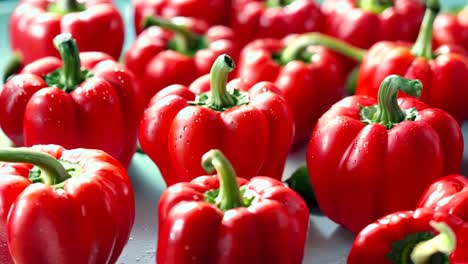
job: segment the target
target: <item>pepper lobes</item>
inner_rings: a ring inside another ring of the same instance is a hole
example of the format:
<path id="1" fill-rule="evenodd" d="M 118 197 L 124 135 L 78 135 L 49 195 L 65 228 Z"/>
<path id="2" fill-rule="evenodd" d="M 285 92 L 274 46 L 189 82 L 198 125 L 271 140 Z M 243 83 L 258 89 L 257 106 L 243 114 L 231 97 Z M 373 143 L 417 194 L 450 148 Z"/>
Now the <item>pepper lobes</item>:
<path id="1" fill-rule="evenodd" d="M 468 180 L 464 175 L 453 174 L 444 177 L 434 182 L 425 190 L 418 203 L 417 207 L 422 207 L 429 208 L 436 211 L 440 211 L 455 215 L 468 222 Z"/>
<path id="2" fill-rule="evenodd" d="M 322 10 L 324 14 L 325 20 L 323 32 L 329 35 L 343 40 L 353 45 L 363 48 L 369 48 L 376 42 L 384 40 L 396 41 L 398 40 L 411 42 L 416 39 L 424 13 L 424 6 L 421 0 L 386 0 L 382 1 L 372 0 L 357 1 L 351 0 L 325 0 L 322 5 Z"/>
<path id="3" fill-rule="evenodd" d="M 454 12 L 440 13 L 436 18 L 434 22 L 433 41 L 436 47 L 443 45 L 457 45 L 463 48 L 468 52 L 468 5 Z"/>
<path id="4" fill-rule="evenodd" d="M 429 0 L 425 2 L 427 6 L 425 17 L 417 40 L 413 46 L 404 43 L 380 42 L 374 45 L 366 54 L 359 71 L 357 83 L 356 94 L 376 97 L 380 82 L 387 76 L 391 74 L 398 74 L 407 78 L 420 80 L 425 86 L 421 96 L 421 100 L 430 106 L 445 110 L 450 114 L 461 124 L 468 118 L 468 57 L 463 54 L 454 52 L 450 49 L 441 47 L 434 52 L 432 48 L 432 39 L 433 23 L 440 8 L 439 0 Z M 400 96 L 407 96 L 403 92 Z"/>
<path id="5" fill-rule="evenodd" d="M 168 186 L 178 182 L 190 180 L 203 173 L 199 161 L 202 155 L 212 148 L 220 148 L 231 161 L 236 171 L 247 179 L 257 175 L 268 175 L 280 180 L 287 155 L 290 149 L 294 126 L 291 113 L 289 108 L 277 89 L 272 83 L 264 82 L 254 84 L 237 79 L 230 82 L 226 86 L 228 73 L 235 67 L 231 58 L 226 55 L 220 55 L 213 65 L 210 75 L 206 75 L 193 82 L 189 88 L 181 85 L 172 85 L 162 90 L 153 97 L 142 119 L 139 132 L 139 140 L 142 148 L 159 168 L 164 179 Z"/>
<path id="6" fill-rule="evenodd" d="M 322 210 L 329 218 L 355 233 L 382 216 L 396 211 L 413 209 L 427 186 L 440 177 L 459 171 L 463 150 L 463 139 L 461 130 L 456 122 L 447 112 L 434 108 L 430 108 L 415 98 L 409 97 L 397 99 L 399 89 L 416 96 L 422 88 L 419 80 L 410 80 L 392 74 L 381 83 L 378 100 L 364 96 L 354 96 L 348 97 L 337 103 L 319 119 L 308 146 L 307 155 L 307 164 L 310 178 L 318 204 Z"/>
<path id="7" fill-rule="evenodd" d="M 231 20 L 230 25 L 236 33 L 240 43 L 245 44 L 256 39 L 263 38 L 282 38 L 293 33 L 301 33 L 317 31 L 321 30 L 323 17 L 318 4 L 313 0 L 272 1 L 264 0 L 234 0 L 232 4 L 231 13 Z"/>
<path id="8" fill-rule="evenodd" d="M 120 255 L 129 238 L 135 216 L 133 189 L 129 178 L 124 168 L 114 159 L 102 151 L 86 149 L 67 150 L 57 145 L 37 145 L 30 148 L 0 149 L 0 160 L 9 162 L 0 164 L 0 200 L 1 204 L 0 219 L 0 262 L 4 264 L 15 263 L 30 263 L 45 264 L 49 263 L 90 264 L 115 263 Z"/>
<path id="9" fill-rule="evenodd" d="M 308 139 L 318 118 L 334 103 L 343 97 L 344 93 L 345 74 L 338 58 L 330 51 L 307 41 L 296 43 L 297 35 L 290 35 L 282 40 L 274 39 L 260 39 L 252 42 L 242 50 L 237 77 L 253 82 L 267 81 L 272 82 L 280 89 L 293 113 L 295 126 L 294 144 L 302 143 Z"/>
<path id="10" fill-rule="evenodd" d="M 96 1 L 88 0 L 84 1 L 70 0 L 22 0 L 13 12 L 10 18 L 9 29 L 10 43 L 13 50 L 21 53 L 22 63 L 25 65 L 43 57 L 50 56 L 60 57 L 53 44 L 53 38 L 61 33 L 71 33 L 75 38 L 78 46 L 81 51 L 100 51 L 109 54 L 116 60 L 119 58 L 123 46 L 124 38 L 124 27 L 123 20 L 115 6 L 113 5 L 111 0 L 102 0 Z"/>
<path id="11" fill-rule="evenodd" d="M 374 44 L 368 51 L 355 47 L 337 39 L 317 33 L 311 33 L 303 34 L 289 46 L 299 46 L 306 42 L 314 43 L 328 48 L 338 53 L 361 63 L 357 78 L 356 95 L 364 95 L 376 98 L 381 83 L 386 77 L 392 74 L 397 74 L 407 78 L 420 80 L 425 86 L 421 96 L 422 101 L 432 107 L 439 108 L 449 113 L 461 124 L 468 118 L 468 86 L 464 84 L 468 83 L 468 52 L 455 45 L 441 46 L 436 51 L 432 50 L 432 40 L 433 23 L 440 8 L 439 0 L 427 0 L 426 5 L 426 11 L 416 43 L 412 46 L 411 43 L 383 41 Z M 399 96 L 409 96 L 402 91 Z"/>
<path id="12" fill-rule="evenodd" d="M 230 0 L 159 0 L 155 1 L 139 0 L 132 0 L 132 5 L 134 12 L 135 33 L 140 34 L 143 30 L 143 26 L 142 28 L 143 20 L 148 16 L 159 16 L 167 18 L 170 18 L 179 16 L 195 18 L 204 21 L 210 25 L 214 25 L 227 24 L 228 20 L 229 20 L 227 16 L 230 5 Z"/>
<path id="13" fill-rule="evenodd" d="M 172 264 L 201 263 L 207 264 L 252 263 L 297 264 L 302 263 L 309 219 L 309 214 L 307 206 L 301 198 L 292 190 L 283 185 L 280 181 L 267 177 L 254 177 L 249 181 L 242 178 L 237 178 L 234 170 L 229 162 L 219 150 L 211 150 L 202 156 L 203 167 L 210 173 L 215 169 L 219 175 L 198 177 L 189 182 L 179 183 L 170 187 L 164 191 L 159 201 L 158 210 L 159 222 L 157 258 L 158 263 Z"/>
<path id="14" fill-rule="evenodd" d="M 136 142 L 138 125 L 143 109 L 140 87 L 135 84 L 135 78 L 133 74 L 113 60 L 110 56 L 99 52 L 78 53 L 76 45 L 70 34 L 57 35 L 54 41 L 62 56 L 62 60 L 52 57 L 45 57 L 25 66 L 21 73 L 11 78 L 0 92 L 0 125 L 5 134 L 18 146 L 31 146 L 37 144 L 59 144 L 68 148 L 82 147 L 100 149 L 105 151 L 120 161 L 124 166 L 128 166 L 136 148 Z"/>
<path id="15" fill-rule="evenodd" d="M 383 264 L 387 264 L 412 263 L 416 264 L 435 263 L 445 263 L 462 264 L 468 262 L 468 256 L 465 254 L 468 243 L 468 224 L 463 222 L 460 218 L 446 213 L 434 211 L 426 208 L 420 208 L 413 211 L 403 211 L 395 212 L 386 216 L 371 224 L 359 233 L 352 246 L 347 261 L 348 264 L 376 263 Z"/>
<path id="16" fill-rule="evenodd" d="M 170 20 L 154 17 L 148 17 L 145 21 L 145 27 L 149 27 L 138 36 L 125 55 L 125 64 L 131 71 L 135 73 L 145 91 L 145 97 L 148 102 L 158 91 L 171 84 L 177 84 L 188 85 L 197 78 L 209 72 L 212 64 L 218 56 L 225 53 L 236 59 L 239 53 L 235 35 L 231 29 L 221 25 L 209 27 L 205 22 L 191 18 L 177 17 Z"/>

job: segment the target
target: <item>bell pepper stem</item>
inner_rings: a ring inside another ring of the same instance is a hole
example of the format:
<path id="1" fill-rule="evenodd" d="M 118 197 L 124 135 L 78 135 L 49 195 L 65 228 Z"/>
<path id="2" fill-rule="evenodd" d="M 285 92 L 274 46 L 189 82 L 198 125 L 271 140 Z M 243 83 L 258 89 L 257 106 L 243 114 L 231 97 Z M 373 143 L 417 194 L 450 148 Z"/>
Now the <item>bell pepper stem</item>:
<path id="1" fill-rule="evenodd" d="M 430 224 L 433 228 L 439 232 L 439 234 L 431 239 L 418 243 L 414 248 L 410 256 L 411 259 L 414 264 L 423 264 L 428 263 L 432 256 L 436 255 L 437 253 L 441 253 L 447 256 L 451 254 L 455 250 L 456 246 L 456 236 L 452 229 L 448 225 L 444 223 L 440 222 L 431 221 Z"/>
<path id="2" fill-rule="evenodd" d="M 15 52 L 8 62 L 3 74 L 3 83 L 5 83 L 20 69 L 22 61 L 21 55 L 19 52 Z"/>
<path id="3" fill-rule="evenodd" d="M 62 10 L 68 13 L 80 10 L 79 3 L 77 0 L 58 0 L 57 3 L 58 7 Z"/>
<path id="4" fill-rule="evenodd" d="M 76 0 L 56 0 L 50 4 L 48 10 L 55 13 L 63 15 L 70 13 L 83 11 L 85 8 L 84 4 L 83 4 Z"/>
<path id="5" fill-rule="evenodd" d="M 81 70 L 81 64 L 80 60 L 79 53 L 76 42 L 69 33 L 62 33 L 64 34 L 57 35 L 54 39 L 54 45 L 58 50 L 62 59 L 63 63 L 63 71 L 61 75 L 60 80 L 64 87 L 63 88 L 65 92 L 69 92 L 76 88 L 80 83 L 84 81 L 84 77 Z"/>
<path id="6" fill-rule="evenodd" d="M 211 86 L 210 97 L 208 101 L 208 105 L 214 109 L 222 110 L 236 105 L 236 98 L 227 91 L 226 86 L 229 72 L 230 72 L 235 68 L 235 64 L 231 57 L 225 54 L 221 54 L 223 55 L 218 56 L 213 65 L 210 71 L 210 84 Z"/>
<path id="7" fill-rule="evenodd" d="M 220 150 L 211 150 L 203 155 L 202 160 L 202 166 L 206 171 L 207 173 L 211 173 L 215 170 L 217 171 L 219 178 L 220 187 L 218 196 L 216 198 L 216 204 L 218 208 L 224 211 L 235 208 L 244 206 L 242 199 L 241 193 L 237 181 L 236 174 L 232 166 Z"/>
<path id="8" fill-rule="evenodd" d="M 190 50 L 194 48 L 194 46 L 202 36 L 191 31 L 185 26 L 176 24 L 168 19 L 163 18 L 154 16 L 149 16 L 144 18 L 142 23 L 143 28 L 145 29 L 151 26 L 157 26 L 171 31 L 175 33 L 173 40 L 175 44 L 177 50 L 181 52 L 186 54 L 190 53 Z"/>
<path id="9" fill-rule="evenodd" d="M 265 4 L 266 6 L 271 8 L 272 7 L 283 7 L 287 5 L 292 3 L 295 0 L 265 0 Z"/>
<path id="10" fill-rule="evenodd" d="M 378 95 L 378 101 L 377 122 L 382 124 L 390 128 L 393 124 L 401 122 L 405 119 L 405 114 L 398 104 L 397 97 L 399 90 L 401 90 L 410 95 L 419 97 L 422 89 L 422 83 L 418 80 L 413 80 L 407 79 L 397 75 L 390 75 L 385 78 L 381 84 L 379 88 Z"/>
<path id="11" fill-rule="evenodd" d="M 429 60 L 433 58 L 432 41 L 433 24 L 436 17 L 440 10 L 440 5 L 439 0 L 426 0 L 426 9 L 425 13 L 418 36 L 415 43 L 412 48 L 411 51 L 415 56 L 419 57 L 423 57 Z"/>
<path id="12" fill-rule="evenodd" d="M 358 48 L 338 39 L 318 33 L 306 33 L 300 36 L 291 42 L 283 51 L 281 55 L 281 60 L 284 64 L 302 57 L 301 53 L 306 52 L 308 46 L 316 45 L 323 46 L 348 57 L 359 62 L 363 60 L 366 53 L 366 50 Z"/>
<path id="13" fill-rule="evenodd" d="M 392 0 L 361 0 L 358 2 L 358 6 L 363 10 L 377 14 L 381 14 L 384 10 L 394 5 Z"/>
<path id="14" fill-rule="evenodd" d="M 354 68 L 351 71 L 348 75 L 346 79 L 345 87 L 346 93 L 350 95 L 354 95 L 356 90 L 358 75 L 359 75 L 360 65 L 359 65 Z"/>
<path id="15" fill-rule="evenodd" d="M 8 162 L 12 162 L 25 163 L 33 164 L 40 168 L 43 172 L 41 176 L 46 184 L 50 185 L 54 185 L 62 182 L 66 180 L 71 177 L 70 175 L 61 163 L 51 155 L 42 152 L 34 151 L 29 149 L 17 148 L 0 148 L 0 161 Z"/>

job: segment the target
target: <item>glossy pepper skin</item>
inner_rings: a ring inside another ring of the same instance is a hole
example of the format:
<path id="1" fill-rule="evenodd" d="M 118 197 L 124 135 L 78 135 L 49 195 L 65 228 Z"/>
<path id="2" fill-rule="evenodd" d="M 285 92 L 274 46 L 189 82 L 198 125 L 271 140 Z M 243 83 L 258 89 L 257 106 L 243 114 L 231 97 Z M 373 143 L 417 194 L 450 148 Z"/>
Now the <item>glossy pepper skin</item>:
<path id="1" fill-rule="evenodd" d="M 5 264 L 14 263 L 35 263 L 39 264 L 58 263 L 80 264 L 85 263 L 115 263 L 128 240 L 134 221 L 135 214 L 133 189 L 129 178 L 124 168 L 114 159 L 102 151 L 87 149 L 76 149 L 68 150 L 56 145 L 37 145 L 30 148 L 8 149 L 0 149 L 0 160 L 19 163 L 0 163 L 0 200 L 2 205 L 0 213 L 0 262 Z"/>
<path id="2" fill-rule="evenodd" d="M 140 34 L 144 28 L 142 25 L 145 17 L 150 16 L 159 16 L 167 18 L 178 17 L 189 17 L 204 21 L 210 25 L 214 25 L 227 24 L 228 20 L 228 13 L 230 5 L 230 0 L 158 0 L 154 1 L 142 0 L 132 0 L 132 6 L 134 10 L 135 33 Z"/>
<path id="3" fill-rule="evenodd" d="M 141 89 L 135 83 L 135 76 L 121 65 L 116 62 L 108 55 L 97 52 L 90 52 L 78 53 L 74 40 L 69 34 L 63 34 L 56 37 L 54 41 L 63 56 L 63 61 L 54 57 L 45 57 L 26 66 L 21 73 L 10 79 L 4 86 L 0 93 L 0 125 L 5 134 L 18 146 L 31 146 L 37 144 L 58 144 L 68 148 L 75 148 L 79 147 L 99 149 L 103 150 L 118 160 L 126 167 L 130 162 L 136 147 L 137 129 L 143 110 L 143 104 L 140 100 Z"/>
<path id="4" fill-rule="evenodd" d="M 307 164 L 312 185 L 319 205 L 325 215 L 354 233 L 358 233 L 363 228 L 380 217 L 396 211 L 413 209 L 427 186 L 437 179 L 445 175 L 458 172 L 463 152 L 463 141 L 461 129 L 453 118 L 444 111 L 429 107 L 412 97 L 397 99 L 398 88 L 415 95 L 421 90 L 420 81 L 411 81 L 394 75 L 386 78 L 382 83 L 379 93 L 379 99 L 363 96 L 354 96 L 348 97 L 335 104 L 318 121 L 308 146 L 307 155 Z"/>
<path id="5" fill-rule="evenodd" d="M 442 47 L 434 52 L 432 48 L 432 24 L 440 8 L 438 0 L 428 0 L 427 9 L 423 24 L 416 43 L 412 46 L 407 44 L 391 42 L 379 42 L 370 48 L 362 62 L 358 76 L 356 94 L 376 97 L 380 83 L 387 75 L 396 74 L 412 79 L 417 79 L 422 81 L 424 88 L 420 99 L 429 106 L 442 109 L 452 115 L 460 124 L 468 118 L 468 58 L 464 55 Z"/>
<path id="6" fill-rule="evenodd" d="M 321 30 L 321 26 L 323 18 L 318 4 L 313 0 L 271 1 L 273 0 L 233 0 L 230 25 L 236 33 L 239 39 L 240 43 L 245 44 L 253 40 L 260 38 L 276 38 L 280 39 L 292 33 L 299 33 L 312 32 Z"/>
<path id="7" fill-rule="evenodd" d="M 184 181 L 188 181 L 204 173 L 199 161 L 203 154 L 214 148 L 220 148 L 230 160 L 238 173 L 248 179 L 256 175 L 267 175 L 280 180 L 288 153 L 291 145 L 294 125 L 290 110 L 277 88 L 272 83 L 264 82 L 255 84 L 237 79 L 230 82 L 226 85 L 228 72 L 235 66 L 231 58 L 226 55 L 220 55 L 213 65 L 211 73 L 198 79 L 188 87 L 180 85 L 172 85 L 162 90 L 152 98 L 141 122 L 139 133 L 139 141 L 144 152 L 156 163 L 168 186 Z"/>
<path id="8" fill-rule="evenodd" d="M 217 150 L 211 150 L 203 156 L 203 166 L 210 174 L 215 167 L 218 174 L 213 176 L 200 176 L 189 182 L 179 183 L 168 188 L 162 195 L 159 202 L 158 212 L 159 223 L 157 258 L 157 263 L 174 264 L 202 263 L 207 264 L 225 264 L 246 263 L 259 264 L 263 263 L 284 264 L 298 264 L 302 263 L 309 219 L 309 212 L 305 203 L 294 191 L 286 187 L 280 181 L 264 176 L 257 176 L 248 181 L 242 178 L 237 178 L 235 172 L 224 156 Z"/>
<path id="9" fill-rule="evenodd" d="M 9 31 L 11 48 L 15 51 L 20 52 L 23 61 L 23 65 L 27 65 L 37 59 L 48 56 L 61 57 L 53 45 L 53 38 L 60 33 L 69 33 L 73 35 L 77 42 L 78 46 L 81 51 L 98 51 L 106 53 L 112 56 L 115 60 L 119 59 L 124 40 L 124 27 L 123 20 L 119 13 L 117 8 L 113 5 L 111 0 L 88 0 L 79 2 L 75 0 L 22 0 L 13 12 L 10 18 Z"/>
<path id="10" fill-rule="evenodd" d="M 238 46 L 235 41 L 236 37 L 232 30 L 227 27 L 218 25 L 218 26 L 209 27 L 205 22 L 195 19 L 178 17 L 171 20 L 166 20 L 154 17 L 151 17 L 146 20 L 146 26 L 149 26 L 132 44 L 125 55 L 125 65 L 140 79 L 145 91 L 145 97 L 147 102 L 160 90 L 168 85 L 177 84 L 188 85 L 197 78 L 201 76 L 209 73 L 211 66 L 217 57 L 222 54 L 227 54 L 236 59 L 239 53 Z"/>
<path id="11" fill-rule="evenodd" d="M 454 175 L 445 176 L 428 187 L 421 197 L 417 206 L 429 208 L 436 211 L 440 211 L 455 215 L 468 222 L 468 180 L 464 175 L 452 174 Z"/>
<path id="12" fill-rule="evenodd" d="M 332 104 L 341 99 L 344 95 L 345 74 L 337 56 L 323 47 L 306 44 L 302 46 L 298 45 L 288 47 L 289 43 L 294 42 L 295 36 L 289 36 L 282 40 L 274 39 L 259 39 L 246 46 L 242 51 L 239 64 L 238 77 L 253 82 L 267 81 L 272 82 L 281 90 L 293 113 L 295 126 L 294 145 L 308 140 L 316 121 Z"/>
<path id="13" fill-rule="evenodd" d="M 322 11 L 325 17 L 324 33 L 343 40 L 353 45 L 363 48 L 368 48 L 378 41 L 387 40 L 395 41 L 398 40 L 412 42 L 416 40 L 420 26 L 424 13 L 424 5 L 422 1 L 418 0 L 365 0 L 361 1 L 349 0 L 325 0 L 322 5 Z"/>
<path id="14" fill-rule="evenodd" d="M 463 8 L 454 12 L 446 13 L 442 13 L 437 16 L 434 22 L 433 39 L 434 43 L 436 47 L 443 45 L 457 45 L 463 48 L 468 52 L 468 5 Z"/>
<path id="15" fill-rule="evenodd" d="M 445 263 L 460 264 L 467 263 L 468 259 L 468 255 L 465 253 L 468 240 L 468 224 L 464 222 L 458 217 L 442 212 L 433 211 L 426 208 L 420 208 L 413 211 L 401 211 L 390 214 L 369 225 L 356 237 L 349 254 L 347 264 L 377 263 L 382 264 L 395 264 L 412 263 L 416 264 L 433 263 Z M 421 246 L 424 242 L 426 246 L 433 245 L 437 248 L 433 250 L 423 249 Z M 445 239 L 437 241 L 436 237 Z M 447 226 L 440 227 L 440 223 Z"/>

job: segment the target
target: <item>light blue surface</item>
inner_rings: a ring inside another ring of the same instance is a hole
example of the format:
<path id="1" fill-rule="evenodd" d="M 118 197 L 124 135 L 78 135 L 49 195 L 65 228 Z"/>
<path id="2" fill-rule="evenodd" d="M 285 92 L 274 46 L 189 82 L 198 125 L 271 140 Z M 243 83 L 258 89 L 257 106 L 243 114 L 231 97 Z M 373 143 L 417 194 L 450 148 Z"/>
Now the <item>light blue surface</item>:
<path id="1" fill-rule="evenodd" d="M 165 187 L 157 168 L 146 155 L 135 154 L 129 172 L 134 187 L 136 203 L 136 220 L 131 237 L 118 263 L 154 263 L 157 232 L 157 203 L 160 195 Z M 304 263 L 311 264 L 332 264 L 345 263 L 349 248 L 354 238 L 352 234 L 332 222 L 327 218 L 319 214 L 312 214 L 311 218 Z M 8 1 L 0 0 L 0 67 L 2 71 L 10 55 L 7 32 L 8 28 L 8 18 L 9 14 L 16 4 L 16 1 Z M 121 0 L 117 2 L 126 22 L 126 37 L 125 50 L 134 38 L 132 16 L 128 0 Z M 304 163 L 305 150 L 302 149 L 290 154 L 286 166 L 284 175 L 290 175 L 292 171 Z M 452 1 L 442 1 L 444 8 L 452 7 L 462 4 L 468 4 L 468 0 L 454 0 Z M 468 176 L 468 144 L 465 144 L 465 155 L 461 170 Z M 468 139 L 468 123 L 464 125 L 464 136 Z"/>

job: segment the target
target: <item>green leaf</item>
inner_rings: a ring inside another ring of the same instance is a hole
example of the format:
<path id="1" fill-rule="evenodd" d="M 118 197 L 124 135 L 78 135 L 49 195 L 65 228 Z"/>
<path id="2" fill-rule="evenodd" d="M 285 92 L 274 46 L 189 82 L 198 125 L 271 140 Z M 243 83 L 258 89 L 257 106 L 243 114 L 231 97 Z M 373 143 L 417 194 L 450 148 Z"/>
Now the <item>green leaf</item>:
<path id="1" fill-rule="evenodd" d="M 219 187 L 218 189 L 214 189 L 206 191 L 204 194 L 204 201 L 208 202 L 209 203 L 217 205 L 216 204 L 216 199 L 219 194 Z M 253 195 L 246 195 L 246 190 L 247 190 L 245 186 L 244 186 L 240 188 L 240 193 L 242 198 L 243 206 L 248 207 L 252 204 L 253 200 L 255 200 L 256 197 Z"/>
<path id="2" fill-rule="evenodd" d="M 221 108 L 213 107 L 215 106 L 209 104 L 209 98 L 211 94 L 211 92 L 207 92 L 196 95 L 196 97 L 194 101 L 190 101 L 189 104 L 191 105 L 195 105 L 207 107 L 216 111 L 224 111 L 235 106 L 246 105 L 250 102 L 250 99 L 247 92 L 243 92 L 237 89 L 231 89 L 227 91 L 234 97 L 235 101 L 235 105 L 227 108 Z"/>
<path id="3" fill-rule="evenodd" d="M 317 206 L 317 202 L 314 193 L 313 188 L 311 183 L 306 165 L 303 165 L 296 170 L 291 176 L 291 177 L 286 180 L 287 185 L 301 196 L 309 207 L 313 207 Z"/>
<path id="4" fill-rule="evenodd" d="M 419 232 L 417 233 L 409 234 L 404 238 L 400 240 L 393 243 L 391 251 L 387 255 L 388 260 L 395 264 L 413 264 L 410 257 L 412 251 L 416 245 L 420 242 L 428 240 L 435 236 L 429 232 Z"/>

